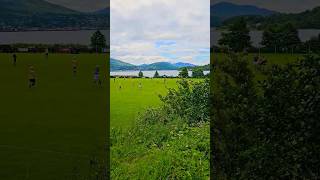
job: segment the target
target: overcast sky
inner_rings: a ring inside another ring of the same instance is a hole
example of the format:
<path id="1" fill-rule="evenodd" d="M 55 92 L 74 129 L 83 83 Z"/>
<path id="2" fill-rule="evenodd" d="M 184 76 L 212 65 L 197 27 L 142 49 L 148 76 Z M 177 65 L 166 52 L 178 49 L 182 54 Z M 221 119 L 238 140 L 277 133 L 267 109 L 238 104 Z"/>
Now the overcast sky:
<path id="1" fill-rule="evenodd" d="M 320 6 L 320 0 L 211 0 L 212 3 L 225 2 L 229 2 L 239 4 L 255 5 L 261 7 L 281 12 L 300 12 L 304 11 L 308 9 L 311 9 L 317 6 Z"/>
<path id="2" fill-rule="evenodd" d="M 133 0 L 111 0 L 111 57 L 131 63 L 138 64 L 150 63 L 163 61 L 170 62 L 187 62 L 195 64 L 209 64 L 210 42 L 210 0 Z"/>

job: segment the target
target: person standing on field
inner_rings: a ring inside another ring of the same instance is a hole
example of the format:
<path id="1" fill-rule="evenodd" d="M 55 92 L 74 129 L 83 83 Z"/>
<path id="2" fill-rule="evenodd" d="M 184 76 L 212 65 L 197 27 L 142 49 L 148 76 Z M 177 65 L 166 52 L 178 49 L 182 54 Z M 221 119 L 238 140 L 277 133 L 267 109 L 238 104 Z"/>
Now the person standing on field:
<path id="1" fill-rule="evenodd" d="M 100 69 L 99 65 L 97 65 L 94 72 L 94 84 L 100 87 L 102 87 L 102 83 L 100 77 Z"/>
<path id="2" fill-rule="evenodd" d="M 29 65 L 29 71 L 28 69 L 29 73 L 28 71 L 29 84 L 29 88 L 32 88 L 36 86 L 36 76 L 34 68 L 32 65 Z"/>
<path id="3" fill-rule="evenodd" d="M 47 61 L 49 57 L 49 50 L 47 48 L 45 51 L 45 57 Z"/>
<path id="4" fill-rule="evenodd" d="M 13 65 L 16 66 L 17 60 L 17 56 L 14 52 L 13 57 Z"/>
<path id="5" fill-rule="evenodd" d="M 73 75 L 76 76 L 77 75 L 78 63 L 78 62 L 75 57 L 74 57 L 72 61 L 72 63 Z"/>
<path id="6" fill-rule="evenodd" d="M 45 53 L 46 60 L 48 60 L 48 56 L 49 56 L 48 52 Z"/>

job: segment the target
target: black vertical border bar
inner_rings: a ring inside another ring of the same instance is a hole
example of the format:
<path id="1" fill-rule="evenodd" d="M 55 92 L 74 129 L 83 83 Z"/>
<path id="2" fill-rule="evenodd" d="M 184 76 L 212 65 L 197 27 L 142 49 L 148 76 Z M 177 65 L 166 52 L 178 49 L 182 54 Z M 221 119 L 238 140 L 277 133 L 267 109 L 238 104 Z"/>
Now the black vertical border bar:
<path id="1" fill-rule="evenodd" d="M 110 4 L 110 0 L 107 0 L 107 6 L 109 9 L 109 16 L 107 17 L 108 19 L 106 20 L 108 24 L 107 42 L 106 42 L 108 50 L 107 56 L 106 59 L 107 60 L 106 65 L 106 84 L 107 102 L 106 117 L 107 115 L 106 122 L 106 164 L 105 162 L 106 168 L 106 178 L 104 179 L 110 179 L 110 172 L 111 168 L 110 166 L 111 162 L 110 155 L 110 148 L 111 144 L 110 139 L 110 23 L 111 19 L 110 17 L 111 11 Z"/>
<path id="2" fill-rule="evenodd" d="M 213 115 L 214 111 L 213 107 L 214 103 L 213 92 L 214 72 L 214 56 L 213 52 L 214 46 L 212 41 L 211 41 L 213 34 L 212 29 L 211 31 L 212 25 L 213 18 L 212 20 L 213 14 L 214 12 L 211 10 L 214 3 L 214 0 L 210 0 L 210 35 L 209 39 L 210 43 L 210 97 L 209 103 L 210 101 L 210 115 L 210 152 L 209 163 L 210 169 L 210 179 L 212 180 L 217 178 L 215 178 L 214 165 L 215 161 L 214 160 L 214 143 L 215 135 L 213 125 L 214 127 L 214 117 Z"/>

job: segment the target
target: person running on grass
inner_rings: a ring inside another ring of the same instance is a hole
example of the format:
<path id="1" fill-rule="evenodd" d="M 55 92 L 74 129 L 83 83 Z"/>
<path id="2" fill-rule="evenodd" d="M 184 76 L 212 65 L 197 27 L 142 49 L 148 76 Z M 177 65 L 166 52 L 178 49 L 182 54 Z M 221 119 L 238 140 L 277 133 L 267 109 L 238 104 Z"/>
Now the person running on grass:
<path id="1" fill-rule="evenodd" d="M 98 64 L 95 68 L 94 75 L 94 84 L 100 87 L 101 87 L 102 83 L 100 77 L 100 68 Z"/>
<path id="2" fill-rule="evenodd" d="M 13 57 L 13 65 L 16 66 L 17 58 L 17 56 L 14 52 Z"/>
<path id="3" fill-rule="evenodd" d="M 29 73 L 28 71 L 29 84 L 29 88 L 32 88 L 36 86 L 36 76 L 35 71 L 33 65 L 29 65 L 29 71 L 28 69 Z"/>
<path id="4" fill-rule="evenodd" d="M 78 62 L 75 57 L 74 57 L 72 61 L 72 63 L 73 75 L 76 76 L 78 67 Z"/>
<path id="5" fill-rule="evenodd" d="M 49 57 L 49 52 L 47 48 L 45 51 L 45 57 L 47 61 Z"/>
<path id="6" fill-rule="evenodd" d="M 49 56 L 49 54 L 50 53 L 46 52 L 45 55 L 46 60 L 48 60 Z"/>

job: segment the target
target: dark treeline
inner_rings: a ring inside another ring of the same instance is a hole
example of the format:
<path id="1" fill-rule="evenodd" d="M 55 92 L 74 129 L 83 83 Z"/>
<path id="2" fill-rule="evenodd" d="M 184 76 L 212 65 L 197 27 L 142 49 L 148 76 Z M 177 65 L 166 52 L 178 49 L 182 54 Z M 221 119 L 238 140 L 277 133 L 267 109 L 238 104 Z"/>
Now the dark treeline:
<path id="1" fill-rule="evenodd" d="M 45 52 L 54 53 L 75 53 L 73 54 L 82 53 L 96 53 L 96 49 L 92 47 L 84 45 L 76 44 L 50 44 L 52 45 L 46 44 L 10 44 L 6 45 L 0 45 L 0 52 L 5 53 L 41 53 Z M 99 52 L 102 53 L 107 53 L 108 48 L 109 49 L 107 45 L 106 48 L 100 50 Z"/>
<path id="2" fill-rule="evenodd" d="M 4 44 L 0 45 L 0 52 L 5 53 L 15 53 L 19 52 L 24 53 L 41 53 L 45 52 L 54 53 L 69 53 L 73 54 L 82 53 L 108 53 L 109 51 L 109 44 L 108 46 L 106 42 L 106 38 L 98 29 L 97 31 L 93 33 L 91 37 L 91 41 L 90 45 L 72 44 L 38 44 L 24 43 L 8 44 Z"/>
<path id="3" fill-rule="evenodd" d="M 228 32 L 223 33 L 222 37 L 219 41 L 219 46 L 212 47 L 211 51 L 218 52 L 225 52 L 227 51 L 240 52 L 244 51 L 256 53 L 260 52 L 263 53 L 309 53 L 320 52 L 320 34 L 318 37 L 314 37 L 309 40 L 305 42 L 302 42 L 299 37 L 299 32 L 293 24 L 289 23 L 282 24 L 276 25 L 278 24 L 268 26 L 263 32 L 262 42 L 260 43 L 261 47 L 256 47 L 252 46 L 251 38 L 249 34 L 250 30 L 246 20 L 244 17 L 240 18 L 228 27 Z"/>

